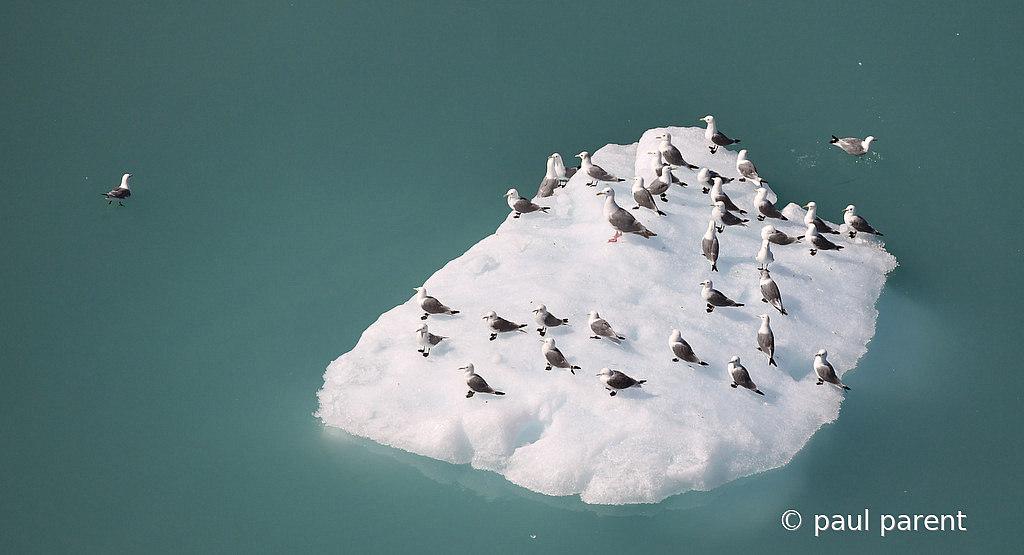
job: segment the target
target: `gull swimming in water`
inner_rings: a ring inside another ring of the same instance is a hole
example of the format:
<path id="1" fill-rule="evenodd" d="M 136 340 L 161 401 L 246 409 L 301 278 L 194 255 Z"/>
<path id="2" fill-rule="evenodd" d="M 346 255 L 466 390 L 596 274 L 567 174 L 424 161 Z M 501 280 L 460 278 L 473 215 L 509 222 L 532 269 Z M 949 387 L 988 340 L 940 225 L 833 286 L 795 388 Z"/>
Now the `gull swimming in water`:
<path id="1" fill-rule="evenodd" d="M 458 369 L 464 370 L 466 382 L 470 389 L 465 396 L 470 399 L 476 393 L 487 393 L 497 395 L 505 395 L 505 393 L 494 389 L 490 386 L 487 383 L 482 377 L 475 373 L 473 364 L 469 364 Z"/>
<path id="2" fill-rule="evenodd" d="M 775 348 L 774 335 L 770 327 L 770 320 L 768 314 L 760 314 L 755 316 L 762 320 L 761 325 L 757 333 L 758 350 L 762 352 L 768 356 L 770 365 L 778 366 L 773 357 Z"/>
<path id="3" fill-rule="evenodd" d="M 807 211 L 804 217 L 804 225 L 814 225 L 815 229 L 820 233 L 839 234 L 839 232 L 833 229 L 822 220 L 816 216 L 816 203 L 812 201 L 803 207 L 807 210 Z"/>
<path id="4" fill-rule="evenodd" d="M 805 237 L 811 245 L 810 253 L 813 257 L 818 250 L 839 250 L 844 247 L 835 244 L 818 233 L 813 223 L 807 225 L 807 230 Z"/>
<path id="5" fill-rule="evenodd" d="M 597 374 L 605 386 L 610 392 L 610 396 L 615 396 L 618 390 L 624 389 L 635 386 L 640 387 L 647 380 L 636 380 L 617 370 L 612 370 L 608 368 L 603 368 L 601 372 Z"/>
<path id="6" fill-rule="evenodd" d="M 550 207 L 541 206 L 534 203 L 530 200 L 519 195 L 517 189 L 511 187 L 504 196 L 506 197 L 509 206 L 515 213 L 513 218 L 518 218 L 523 214 L 537 211 L 541 211 L 547 213 Z"/>
<path id="7" fill-rule="evenodd" d="M 122 201 L 131 196 L 131 192 L 129 184 L 129 180 L 133 175 L 129 173 L 125 173 L 122 177 L 121 182 L 119 186 L 106 193 L 101 193 L 101 195 L 108 199 L 108 205 L 112 203 L 113 200 L 118 200 L 120 206 L 125 206 Z"/>
<path id="8" fill-rule="evenodd" d="M 760 186 L 765 184 L 764 180 L 759 176 L 753 163 L 747 159 L 747 149 L 743 149 L 739 151 L 736 162 L 736 168 L 741 177 L 738 179 L 741 181 L 749 180 L 755 182 Z"/>
<path id="9" fill-rule="evenodd" d="M 659 150 L 665 162 L 671 165 L 685 167 L 689 169 L 696 169 L 699 167 L 686 162 L 683 158 L 680 152 L 671 142 L 671 135 L 668 131 L 656 137 L 656 139 L 661 139 L 659 146 Z"/>
<path id="10" fill-rule="evenodd" d="M 851 137 L 840 139 L 833 134 L 830 143 L 841 148 L 846 152 L 852 155 L 859 156 L 868 152 L 871 142 L 878 140 L 872 136 L 868 136 L 863 140 Z"/>
<path id="11" fill-rule="evenodd" d="M 638 209 L 642 207 L 649 209 L 662 216 L 667 214 L 657 208 L 651 191 L 644 187 L 644 177 L 637 176 L 632 178 L 634 182 L 631 190 L 633 198 L 637 205 L 632 209 Z M 664 200 L 664 195 L 661 196 Z"/>
<path id="12" fill-rule="evenodd" d="M 568 325 L 568 319 L 559 318 L 551 314 L 546 308 L 545 304 L 540 304 L 532 311 L 534 315 L 535 320 L 540 327 L 537 330 L 540 336 L 544 336 L 548 328 L 563 325 L 563 324 Z"/>
<path id="13" fill-rule="evenodd" d="M 542 198 L 552 196 L 555 188 L 559 187 L 562 183 L 558 177 L 555 166 L 554 154 L 548 157 L 546 164 L 546 173 L 538 189 L 537 197 Z"/>
<path id="14" fill-rule="evenodd" d="M 712 115 L 708 115 L 700 119 L 708 124 L 705 133 L 705 138 L 714 144 L 708 148 L 713 155 L 720 146 L 727 146 L 735 143 L 742 142 L 738 139 L 731 139 L 718 131 L 715 119 Z"/>
<path id="15" fill-rule="evenodd" d="M 597 195 L 606 195 L 604 207 L 604 216 L 611 226 L 616 230 L 616 234 L 608 242 L 614 242 L 625 233 L 631 233 L 639 235 L 646 238 L 657 236 L 637 221 L 635 217 L 626 210 L 617 205 L 614 199 L 614 190 L 608 187 L 597 193 Z"/>
<path id="16" fill-rule="evenodd" d="M 525 333 L 521 328 L 526 327 L 528 324 L 518 324 L 505 319 L 496 315 L 495 311 L 490 311 L 482 317 L 487 321 L 486 323 L 491 332 L 489 339 L 493 341 L 497 338 L 498 333 L 518 331 Z"/>
<path id="17" fill-rule="evenodd" d="M 713 221 L 717 223 L 719 232 L 723 232 L 727 226 L 739 225 L 745 227 L 748 220 L 738 217 L 727 210 L 723 201 L 718 201 L 714 203 L 711 215 Z"/>
<path id="18" fill-rule="evenodd" d="M 776 283 L 771 277 L 769 270 L 765 269 L 760 269 L 759 285 L 762 296 L 762 301 L 767 303 L 774 307 L 783 315 L 789 315 L 783 306 L 780 291 Z"/>
<path id="19" fill-rule="evenodd" d="M 719 242 L 716 231 L 716 222 L 713 220 L 709 220 L 708 228 L 701 241 L 702 252 L 705 258 L 709 260 L 712 265 L 711 270 L 717 272 L 717 261 L 719 254 Z"/>
<path id="20" fill-rule="evenodd" d="M 719 291 L 713 288 L 713 282 L 710 280 L 706 280 L 700 283 L 703 288 L 701 294 L 707 305 L 706 312 L 712 313 L 715 307 L 736 307 L 745 306 L 741 303 L 738 303 L 730 299 Z"/>
<path id="21" fill-rule="evenodd" d="M 420 307 L 425 312 L 421 319 L 426 320 L 430 314 L 442 314 L 451 315 L 458 314 L 459 310 L 454 310 L 442 303 L 432 296 L 428 296 L 424 287 L 416 287 L 417 294 L 415 298 Z"/>
<path id="22" fill-rule="evenodd" d="M 575 156 L 581 158 L 581 169 L 591 180 L 585 185 L 590 186 L 596 186 L 600 181 L 609 182 L 621 182 L 625 180 L 615 176 L 606 171 L 602 168 L 592 163 L 589 152 L 584 151 Z"/>
<path id="23" fill-rule="evenodd" d="M 794 237 L 778 230 L 772 225 L 768 224 L 763 227 L 761 231 L 761 238 L 766 239 L 772 243 L 780 245 L 785 245 L 797 242 L 799 242 L 803 236 Z"/>
<path id="24" fill-rule="evenodd" d="M 855 206 L 851 204 L 844 209 L 844 221 L 849 229 L 849 237 L 854 238 L 857 232 L 861 232 L 880 236 L 884 235 L 875 229 L 863 218 L 855 213 Z"/>
<path id="25" fill-rule="evenodd" d="M 733 380 L 731 387 L 735 388 L 739 386 L 749 389 L 760 395 L 765 395 L 757 387 L 750 377 L 745 367 L 740 364 L 740 358 L 737 356 L 733 356 L 728 363 L 728 370 Z"/>
<path id="26" fill-rule="evenodd" d="M 845 390 L 850 390 L 851 388 L 843 384 L 830 363 L 826 360 L 827 352 L 825 349 L 821 349 L 816 353 L 813 366 L 815 371 L 818 376 L 818 381 L 815 385 L 821 385 L 825 382 L 833 384 Z"/>
<path id="27" fill-rule="evenodd" d="M 619 344 L 625 337 L 617 334 L 606 320 L 600 317 L 597 311 L 591 311 L 587 313 L 589 314 L 588 324 L 591 330 L 595 335 L 590 337 L 593 339 L 601 339 L 602 337 L 608 339 L 614 343 Z"/>
<path id="28" fill-rule="evenodd" d="M 672 360 L 674 362 L 684 361 L 690 363 L 698 364 L 702 366 L 708 366 L 708 364 L 695 355 L 691 347 L 681 336 L 681 332 L 677 329 L 673 329 L 669 339 L 669 345 L 672 352 L 675 356 Z"/>
<path id="29" fill-rule="evenodd" d="M 755 206 L 759 214 L 756 219 L 763 221 L 767 218 L 772 218 L 786 221 L 789 219 L 777 209 L 772 202 L 768 200 L 767 193 L 767 189 L 763 187 L 756 188 Z"/>
<path id="30" fill-rule="evenodd" d="M 417 330 L 417 341 L 421 347 L 418 351 L 425 357 L 429 356 L 430 349 L 434 346 L 438 345 L 442 340 L 447 339 L 447 337 L 433 334 L 429 332 L 427 324 L 423 323 Z"/>
<path id="31" fill-rule="evenodd" d="M 542 353 L 547 363 L 545 370 L 549 371 L 554 367 L 568 369 L 574 375 L 576 369 L 581 369 L 580 366 L 574 365 L 568 362 L 566 358 L 556 346 L 554 338 L 547 338 L 543 340 Z"/>

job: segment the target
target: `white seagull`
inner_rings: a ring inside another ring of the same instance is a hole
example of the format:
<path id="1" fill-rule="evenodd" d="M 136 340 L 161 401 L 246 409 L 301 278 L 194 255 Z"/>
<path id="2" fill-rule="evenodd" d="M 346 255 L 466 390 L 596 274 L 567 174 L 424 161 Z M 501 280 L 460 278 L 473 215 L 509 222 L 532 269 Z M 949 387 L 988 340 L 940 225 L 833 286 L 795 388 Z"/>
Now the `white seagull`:
<path id="1" fill-rule="evenodd" d="M 830 143 L 841 148 L 846 152 L 852 155 L 859 156 L 868 152 L 871 143 L 877 139 L 872 136 L 868 136 L 863 140 L 851 137 L 841 139 L 833 135 Z"/>
<path id="2" fill-rule="evenodd" d="M 736 143 L 741 142 L 740 139 L 731 139 L 718 131 L 715 119 L 712 115 L 708 115 L 700 119 L 708 124 L 705 132 L 705 136 L 708 141 L 714 144 L 708 148 L 713 155 L 720 146 L 727 146 Z"/>
<path id="3" fill-rule="evenodd" d="M 108 205 L 112 203 L 113 200 L 118 200 L 120 206 L 124 206 L 122 200 L 131 196 L 131 192 L 129 184 L 129 180 L 133 175 L 129 173 L 125 173 L 122 177 L 120 185 L 116 188 L 106 193 L 101 193 L 101 195 L 108 199 Z"/>
<path id="4" fill-rule="evenodd" d="M 821 349 L 815 354 L 814 365 L 814 369 L 819 378 L 816 385 L 821 385 L 825 382 L 833 384 L 845 390 L 850 390 L 851 388 L 843 384 L 830 363 L 826 360 L 827 352 L 825 349 Z"/>

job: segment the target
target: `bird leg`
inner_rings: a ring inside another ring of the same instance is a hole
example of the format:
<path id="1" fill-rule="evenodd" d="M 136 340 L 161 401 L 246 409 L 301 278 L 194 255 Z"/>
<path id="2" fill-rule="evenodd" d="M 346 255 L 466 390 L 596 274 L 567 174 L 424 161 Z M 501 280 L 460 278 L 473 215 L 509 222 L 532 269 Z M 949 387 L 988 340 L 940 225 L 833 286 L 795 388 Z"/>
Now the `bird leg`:
<path id="1" fill-rule="evenodd" d="M 617 392 L 613 390 L 610 390 L 610 396 L 615 396 Z"/>
<path id="2" fill-rule="evenodd" d="M 667 197 L 666 194 L 662 193 L 660 196 L 662 201 L 667 203 L 668 202 L 669 202 Z"/>
<path id="3" fill-rule="evenodd" d="M 513 217 L 515 219 L 519 218 L 521 215 L 521 213 L 517 211 Z"/>
<path id="4" fill-rule="evenodd" d="M 709 146 L 709 149 L 712 154 L 714 154 L 717 152 L 718 146 L 716 145 L 714 146 Z"/>
<path id="5" fill-rule="evenodd" d="M 475 393 L 473 390 L 469 390 L 466 395 L 466 398 L 471 398 L 474 394 Z"/>
<path id="6" fill-rule="evenodd" d="M 811 250 L 810 248 L 810 255 L 813 256 L 816 254 L 817 250 L 812 248 Z"/>
<path id="7" fill-rule="evenodd" d="M 714 306 L 709 303 L 707 305 L 706 312 L 709 313 L 713 312 L 714 308 Z"/>
<path id="8" fill-rule="evenodd" d="M 497 335 L 497 333 L 491 333 L 490 336 L 489 340 L 493 341 L 494 340 L 496 339 Z"/>
<path id="9" fill-rule="evenodd" d="M 758 215 L 757 218 L 758 221 L 763 221 L 765 220 L 765 216 L 762 214 L 763 215 Z"/>
<path id="10" fill-rule="evenodd" d="M 724 224 L 723 226 L 719 227 L 720 226 L 716 226 L 716 230 L 720 233 L 724 232 L 725 228 Z"/>
<path id="11" fill-rule="evenodd" d="M 550 371 L 552 369 L 552 365 L 550 364 L 548 364 L 545 368 L 545 370 Z"/>
<path id="12" fill-rule="evenodd" d="M 856 234 L 856 231 L 850 231 L 849 233 L 849 237 L 851 238 L 855 238 Z"/>
<path id="13" fill-rule="evenodd" d="M 546 332 L 546 328 L 538 328 L 537 330 L 540 336 L 544 336 Z"/>
<path id="14" fill-rule="evenodd" d="M 622 233 L 620 232 L 616 232 L 616 233 L 612 238 L 607 241 L 612 243 L 617 242 L 617 239 L 622 236 Z"/>

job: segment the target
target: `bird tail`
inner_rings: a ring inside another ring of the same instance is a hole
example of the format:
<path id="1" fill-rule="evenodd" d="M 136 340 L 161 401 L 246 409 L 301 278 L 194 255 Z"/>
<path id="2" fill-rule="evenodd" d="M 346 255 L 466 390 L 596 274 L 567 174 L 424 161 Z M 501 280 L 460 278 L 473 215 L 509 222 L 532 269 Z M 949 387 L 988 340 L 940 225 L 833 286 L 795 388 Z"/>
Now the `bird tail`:
<path id="1" fill-rule="evenodd" d="M 451 314 L 457 314 L 461 311 L 457 310 L 452 310 L 448 313 Z"/>
<path id="2" fill-rule="evenodd" d="M 716 272 L 718 271 L 716 263 L 714 263 L 713 262 L 711 270 Z"/>
<path id="3" fill-rule="evenodd" d="M 843 389 L 848 391 L 852 389 L 851 388 L 845 385 L 842 385 Z"/>
<path id="4" fill-rule="evenodd" d="M 770 357 L 769 364 L 778 367 L 777 363 L 776 362 L 773 357 Z"/>
<path id="5" fill-rule="evenodd" d="M 493 394 L 496 395 L 505 395 L 505 393 L 500 391 L 494 391 Z"/>
<path id="6" fill-rule="evenodd" d="M 832 140 L 830 140 L 830 144 L 834 144 L 838 142 L 839 140 L 839 138 L 834 135 L 832 135 Z"/>
<path id="7" fill-rule="evenodd" d="M 637 380 L 637 385 L 642 385 L 642 384 L 646 383 L 646 380 Z"/>
<path id="8" fill-rule="evenodd" d="M 763 392 L 758 389 L 754 389 L 755 393 L 759 394 L 763 396 L 766 395 Z"/>
<path id="9" fill-rule="evenodd" d="M 645 229 L 644 231 L 640 232 L 640 235 L 646 238 L 649 238 L 657 235 L 653 232 Z"/>
<path id="10" fill-rule="evenodd" d="M 706 366 L 710 365 L 708 363 L 703 361 L 699 361 L 698 363 L 702 366 Z"/>

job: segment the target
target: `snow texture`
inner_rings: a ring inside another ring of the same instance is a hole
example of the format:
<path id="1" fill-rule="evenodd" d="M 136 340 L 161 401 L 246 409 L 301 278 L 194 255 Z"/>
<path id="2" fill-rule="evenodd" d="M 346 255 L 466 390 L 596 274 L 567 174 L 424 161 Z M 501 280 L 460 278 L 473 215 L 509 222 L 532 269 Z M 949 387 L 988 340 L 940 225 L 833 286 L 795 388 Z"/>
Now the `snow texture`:
<path id="1" fill-rule="evenodd" d="M 363 334 L 355 347 L 328 365 L 316 415 L 326 424 L 389 446 L 449 462 L 497 472 L 515 484 L 550 496 L 580 495 L 583 502 L 597 504 L 653 503 L 688 490 L 708 490 L 731 480 L 785 465 L 821 426 L 836 419 L 844 395 L 857 395 L 857 377 L 844 376 L 865 352 L 875 328 L 877 297 L 896 262 L 876 236 L 829 235 L 845 249 L 810 254 L 808 244 L 773 245 L 772 277 L 778 283 L 788 317 L 761 301 L 757 255 L 763 223 L 752 218 L 745 227 L 731 226 L 719 235 L 721 252 L 716 273 L 700 251 L 711 213 L 711 199 L 702 193 L 694 171 L 679 168 L 675 172 L 688 187 L 672 186 L 661 217 L 647 209 L 632 210 L 631 181 L 588 187 L 579 173 L 544 202 L 552 210 L 509 217 L 495 231 L 422 283 L 428 293 L 461 313 L 428 317 L 429 332 L 447 337 L 424 358 L 415 339 L 423 312 L 413 299 L 383 314 Z M 657 152 L 657 136 L 667 130 L 687 161 L 736 178 L 735 153 L 724 148 L 711 155 L 702 128 L 649 129 L 636 144 L 604 146 L 593 155 L 594 162 L 615 175 L 654 178 L 648 152 Z M 649 239 L 630 234 L 608 243 L 614 232 L 603 216 L 604 197 L 595 194 L 606 186 L 614 187 L 617 202 L 658 235 Z M 570 323 L 546 330 L 570 363 L 583 367 L 573 374 L 562 368 L 548 371 L 532 310 L 539 304 Z M 812 360 L 821 347 L 852 392 L 817 383 Z M 775 337 L 777 369 L 756 349 L 760 313 L 769 313 Z M 605 366 L 647 383 L 610 395 L 596 375 Z M 586 315 L 596 309 L 625 340 L 619 345 L 591 338 Z M 708 367 L 675 362 L 668 341 L 675 327 Z M 736 354 L 765 397 L 743 388 L 732 388 L 726 364 Z M 699 283 L 705 280 L 744 307 L 721 307 L 708 314 Z M 754 183 L 733 181 L 725 186 L 728 196 L 754 216 Z M 770 220 L 775 227 L 794 236 L 804 234 L 803 209 L 792 203 L 782 209 L 789 221 Z M 529 331 L 502 333 L 492 341 L 482 316 L 492 310 Z M 461 366 L 468 364 L 504 397 L 478 393 L 470 399 Z M 836 207 L 818 206 L 820 218 L 842 222 L 842 206 L 857 200 L 852 198 Z M 495 203 L 503 203 L 502 191 L 495 191 Z M 768 181 L 771 169 L 761 160 Z"/>

